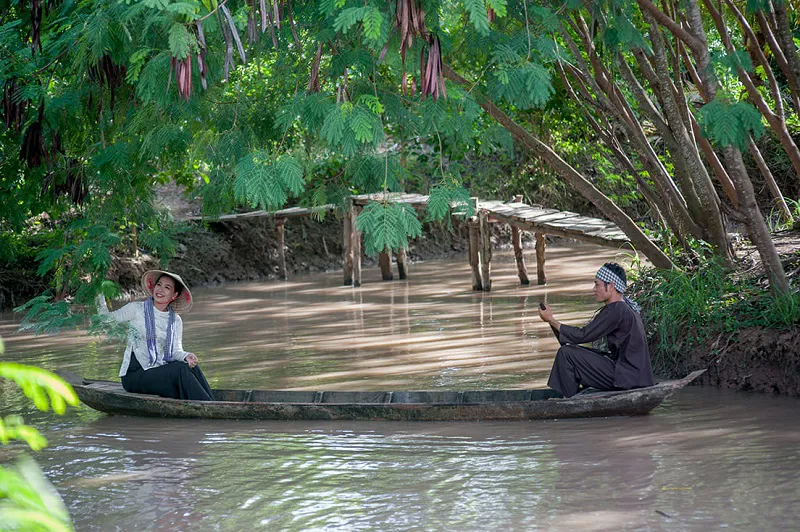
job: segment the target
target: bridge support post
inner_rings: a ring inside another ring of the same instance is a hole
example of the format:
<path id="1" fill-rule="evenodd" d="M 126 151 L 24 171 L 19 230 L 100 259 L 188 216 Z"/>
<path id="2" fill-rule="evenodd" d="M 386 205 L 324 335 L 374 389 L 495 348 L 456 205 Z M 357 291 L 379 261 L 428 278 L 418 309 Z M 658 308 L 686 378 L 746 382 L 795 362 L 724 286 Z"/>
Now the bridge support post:
<path id="1" fill-rule="evenodd" d="M 489 219 L 489 213 L 482 210 L 479 214 L 479 224 L 481 260 L 481 279 L 483 291 L 488 292 L 491 290 L 491 260 L 492 256 L 491 237 L 491 233 Z"/>
<path id="2" fill-rule="evenodd" d="M 535 238 L 536 244 L 535 244 L 537 263 L 537 285 L 546 285 L 545 259 L 545 249 L 546 243 L 544 234 L 540 233 L 535 233 Z"/>
<path id="3" fill-rule="evenodd" d="M 352 208 L 348 208 L 344 214 L 343 227 L 343 283 L 345 286 L 349 286 L 353 284 L 353 266 L 352 243 L 352 229 L 353 225 L 352 214 Z"/>
<path id="4" fill-rule="evenodd" d="M 279 270 L 278 274 L 280 279 L 287 279 L 287 273 L 285 249 L 285 225 L 286 219 L 281 217 L 276 218 L 276 225 L 278 241 L 278 262 Z"/>
<path id="5" fill-rule="evenodd" d="M 511 237 L 518 274 L 521 285 L 529 285 L 530 281 L 527 274 L 527 269 L 525 263 L 522 245 L 522 232 L 519 227 L 515 225 L 511 225 Z"/>
<path id="6" fill-rule="evenodd" d="M 521 285 L 529 285 L 530 281 L 527 274 L 527 269 L 525 264 L 522 243 L 522 231 L 517 225 L 511 225 L 511 237 L 515 260 Z M 513 202 L 516 203 L 522 203 L 523 199 L 523 195 L 515 195 Z"/>
<path id="7" fill-rule="evenodd" d="M 388 251 L 384 251 L 380 253 L 378 258 L 382 276 L 382 280 L 387 281 L 393 280 L 393 275 L 391 265 L 391 257 Z"/>
<path id="8" fill-rule="evenodd" d="M 353 281 L 352 283 L 354 287 L 361 287 L 361 235 L 357 228 L 357 219 L 359 208 L 353 204 L 351 208 L 351 224 L 352 228 L 351 237 L 352 261 L 353 265 Z"/>
<path id="9" fill-rule="evenodd" d="M 479 233 L 478 224 L 475 220 L 468 221 L 469 245 L 469 260 L 472 276 L 472 287 L 473 291 L 481 291 L 483 290 L 482 286 L 480 268 L 479 245 Z"/>
<path id="10" fill-rule="evenodd" d="M 396 251 L 396 256 L 398 272 L 398 277 L 401 281 L 407 279 L 407 268 L 406 264 L 407 260 L 407 254 L 406 250 L 401 248 Z"/>

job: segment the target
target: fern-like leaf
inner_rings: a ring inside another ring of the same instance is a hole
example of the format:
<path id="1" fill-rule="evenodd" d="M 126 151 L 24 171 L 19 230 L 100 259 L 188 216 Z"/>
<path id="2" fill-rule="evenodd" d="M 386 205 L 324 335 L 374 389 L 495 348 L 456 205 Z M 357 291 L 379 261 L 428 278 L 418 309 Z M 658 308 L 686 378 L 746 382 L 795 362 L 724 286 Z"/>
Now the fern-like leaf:
<path id="1" fill-rule="evenodd" d="M 374 256 L 381 252 L 402 249 L 407 249 L 409 237 L 413 238 L 422 235 L 422 226 L 413 208 L 409 205 L 404 203 L 382 202 L 372 202 L 365 206 L 356 221 L 357 227 L 364 236 L 365 253 Z"/>
<path id="2" fill-rule="evenodd" d="M 470 21 L 479 34 L 488 35 L 490 30 L 487 10 L 486 5 L 484 0 L 463 0 L 464 6 L 469 15 Z"/>
<path id="3" fill-rule="evenodd" d="M 338 32 L 345 34 L 349 31 L 352 26 L 364 18 L 369 9 L 368 7 L 352 7 L 343 10 L 336 18 L 334 21 L 334 29 Z"/>
<path id="4" fill-rule="evenodd" d="M 189 35 L 186 25 L 179 23 L 174 23 L 169 32 L 169 45 L 172 55 L 179 60 L 185 59 L 189 52 L 190 46 Z"/>
<path id="5" fill-rule="evenodd" d="M 284 154 L 279 157 L 275 164 L 275 171 L 279 179 L 283 186 L 296 196 L 302 193 L 305 187 L 305 183 L 303 177 L 303 170 L 299 162 L 293 156 Z"/>
<path id="6" fill-rule="evenodd" d="M 733 146 L 741 151 L 745 151 L 747 147 L 747 141 L 748 135 L 759 136 L 763 133 L 764 129 L 760 113 L 751 105 L 745 102 L 738 102 L 731 104 L 718 96 L 711 102 L 700 108 L 698 119 L 704 136 L 711 139 L 714 143 L 721 147 Z"/>

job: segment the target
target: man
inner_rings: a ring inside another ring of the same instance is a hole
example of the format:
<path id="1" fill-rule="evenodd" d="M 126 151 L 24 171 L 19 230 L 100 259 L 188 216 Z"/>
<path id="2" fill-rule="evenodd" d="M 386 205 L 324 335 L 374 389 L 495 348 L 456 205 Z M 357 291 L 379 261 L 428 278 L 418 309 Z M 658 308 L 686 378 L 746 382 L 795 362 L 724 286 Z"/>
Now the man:
<path id="1" fill-rule="evenodd" d="M 605 263 L 595 277 L 593 291 L 596 301 L 606 304 L 585 327 L 576 327 L 562 324 L 554 318 L 549 305 L 539 310 L 540 318 L 551 325 L 562 346 L 557 353 L 548 383 L 550 387 L 559 392 L 565 397 L 571 397 L 579 391 L 579 386 L 591 387 L 603 390 L 629 389 L 654 385 L 647 341 L 638 305 L 623 295 L 626 289 L 626 275 L 624 269 L 616 263 Z M 604 337 L 611 352 L 605 353 L 579 346 Z"/>

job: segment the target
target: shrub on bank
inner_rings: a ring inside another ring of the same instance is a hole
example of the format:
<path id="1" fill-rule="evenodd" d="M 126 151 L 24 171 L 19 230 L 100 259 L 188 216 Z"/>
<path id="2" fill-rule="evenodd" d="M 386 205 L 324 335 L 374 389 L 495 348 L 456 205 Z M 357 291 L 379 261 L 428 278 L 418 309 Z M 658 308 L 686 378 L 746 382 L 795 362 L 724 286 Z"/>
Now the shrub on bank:
<path id="1" fill-rule="evenodd" d="M 725 353 L 735 358 L 735 344 L 741 341 L 740 333 L 747 331 L 750 336 L 754 330 L 769 331 L 792 331 L 796 334 L 800 325 L 800 288 L 795 280 L 793 293 L 781 296 L 765 288 L 763 279 L 733 275 L 716 262 L 707 262 L 690 271 L 670 271 L 641 268 L 637 273 L 634 289 L 636 299 L 642 304 L 645 325 L 650 341 L 654 373 L 675 378 L 691 369 L 715 365 Z M 761 362 L 777 362 L 764 355 Z M 779 353 L 766 353 L 779 359 Z M 774 334 L 765 336 L 765 343 L 767 338 L 774 338 Z"/>

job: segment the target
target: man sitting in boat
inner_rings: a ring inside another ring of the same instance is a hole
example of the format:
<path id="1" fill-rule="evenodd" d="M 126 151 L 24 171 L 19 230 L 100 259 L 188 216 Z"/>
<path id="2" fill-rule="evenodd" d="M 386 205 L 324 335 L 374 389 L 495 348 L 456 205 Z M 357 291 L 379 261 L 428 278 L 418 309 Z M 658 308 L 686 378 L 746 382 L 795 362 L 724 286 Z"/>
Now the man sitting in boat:
<path id="1" fill-rule="evenodd" d="M 142 287 L 150 296 L 147 300 L 130 303 L 115 311 L 109 311 L 103 294 L 97 297 L 97 307 L 100 314 L 108 316 L 119 322 L 129 324 L 127 344 L 119 374 L 124 389 L 129 392 L 157 395 L 170 398 L 198 400 L 213 400 L 213 395 L 209 385 L 198 364 L 198 359 L 195 354 L 183 350 L 182 341 L 183 325 L 178 312 L 187 312 L 194 302 L 191 293 L 179 275 L 159 270 L 150 270 L 142 276 Z"/>
<path id="2" fill-rule="evenodd" d="M 638 305 L 624 295 L 627 286 L 625 270 L 617 263 L 606 263 L 599 270 L 594 281 L 593 291 L 596 301 L 606 304 L 585 327 L 564 325 L 554 318 L 551 308 L 545 305 L 539 312 L 541 319 L 550 324 L 561 344 L 552 367 L 548 385 L 566 397 L 576 395 L 580 386 L 606 390 L 619 390 L 653 386 L 653 379 L 648 345 Z M 594 342 L 605 336 L 609 350 L 605 352 L 580 346 L 579 344 Z"/>

